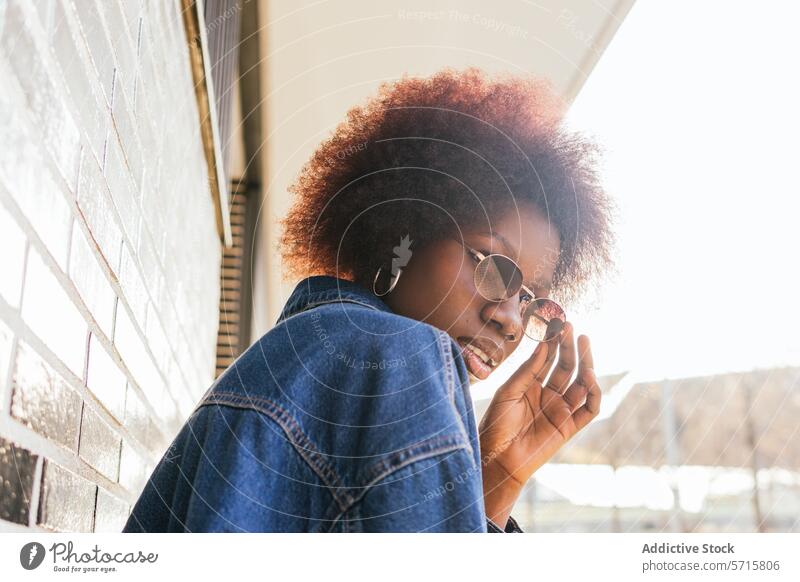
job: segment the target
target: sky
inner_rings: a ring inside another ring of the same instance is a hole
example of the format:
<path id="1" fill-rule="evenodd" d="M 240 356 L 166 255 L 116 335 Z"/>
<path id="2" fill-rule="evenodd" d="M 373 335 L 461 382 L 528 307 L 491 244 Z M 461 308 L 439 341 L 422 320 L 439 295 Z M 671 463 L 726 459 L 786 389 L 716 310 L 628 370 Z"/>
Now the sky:
<path id="1" fill-rule="evenodd" d="M 745 3 L 712 0 L 703 2 L 638 0 L 569 110 L 568 126 L 591 136 L 603 147 L 601 176 L 616 205 L 617 269 L 583 305 L 573 306 L 567 312 L 577 331 L 590 336 L 598 376 L 630 370 L 640 378 L 656 380 L 800 364 L 800 279 L 796 257 L 800 244 L 800 189 L 795 173 L 800 157 L 800 85 L 796 71 L 800 40 L 794 28 L 800 17 L 800 4 L 787 2 Z M 476 397 L 488 395 L 511 372 L 512 363 L 475 388 Z M 518 363 L 524 355 L 522 346 L 514 356 Z"/>

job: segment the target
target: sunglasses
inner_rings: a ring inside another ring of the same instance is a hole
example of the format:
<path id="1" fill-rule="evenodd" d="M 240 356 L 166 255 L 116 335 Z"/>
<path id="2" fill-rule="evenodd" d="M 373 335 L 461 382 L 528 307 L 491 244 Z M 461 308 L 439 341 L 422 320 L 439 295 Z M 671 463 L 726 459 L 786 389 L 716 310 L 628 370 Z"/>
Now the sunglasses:
<path id="1" fill-rule="evenodd" d="M 520 313 L 525 335 L 537 342 L 553 340 L 561 334 L 567 318 L 564 309 L 556 302 L 546 298 L 536 298 L 534 293 L 523 283 L 523 274 L 517 263 L 507 256 L 500 254 L 485 255 L 454 238 L 476 261 L 474 276 L 475 287 L 481 296 L 490 301 L 498 302 L 505 301 L 523 292 L 525 296 L 520 299 Z"/>

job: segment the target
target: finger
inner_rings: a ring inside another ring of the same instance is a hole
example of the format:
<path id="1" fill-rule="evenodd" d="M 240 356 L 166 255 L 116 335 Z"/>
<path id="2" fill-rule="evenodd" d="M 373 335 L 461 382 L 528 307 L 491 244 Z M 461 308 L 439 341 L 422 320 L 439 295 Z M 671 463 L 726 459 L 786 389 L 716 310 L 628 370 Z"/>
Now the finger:
<path id="1" fill-rule="evenodd" d="M 553 364 L 558 355 L 558 343 L 554 340 L 549 341 L 543 341 L 539 344 L 546 346 L 547 355 L 544 364 L 535 372 L 535 379 L 539 384 L 544 385 L 545 380 L 553 366 Z"/>
<path id="2" fill-rule="evenodd" d="M 585 386 L 588 388 L 585 404 L 576 410 L 573 416 L 576 428 L 579 430 L 586 426 L 592 419 L 596 417 L 600 410 L 601 396 L 601 391 L 599 385 L 596 380 L 593 369 L 586 372 L 593 380 Z"/>
<path id="3" fill-rule="evenodd" d="M 559 354 L 558 362 L 548 382 L 548 387 L 561 395 L 569 384 L 576 367 L 577 357 L 573 333 L 574 329 L 570 322 L 566 322 L 562 333 L 560 337 Z"/>
<path id="4" fill-rule="evenodd" d="M 541 387 L 541 383 L 538 379 L 541 369 L 547 366 L 547 362 L 550 358 L 549 353 L 551 349 L 546 342 L 540 342 L 536 347 L 533 352 L 514 372 L 506 383 L 499 389 L 506 393 L 515 396 L 520 396 L 535 385 Z"/>
<path id="5" fill-rule="evenodd" d="M 574 412 L 584 401 L 588 392 L 587 386 L 576 381 L 563 393 L 563 398 L 567 403 L 570 409 L 570 412 Z"/>
<path id="6" fill-rule="evenodd" d="M 578 371 L 579 378 L 586 373 L 587 370 L 594 370 L 593 356 L 591 350 L 590 339 L 585 335 L 578 336 L 578 350 L 580 354 L 579 368 Z"/>

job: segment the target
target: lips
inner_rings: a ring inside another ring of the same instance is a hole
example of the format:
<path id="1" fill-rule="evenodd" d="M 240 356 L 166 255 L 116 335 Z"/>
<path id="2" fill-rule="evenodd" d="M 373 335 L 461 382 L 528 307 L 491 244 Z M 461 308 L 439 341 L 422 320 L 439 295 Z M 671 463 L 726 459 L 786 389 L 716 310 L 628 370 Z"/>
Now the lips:
<path id="1" fill-rule="evenodd" d="M 462 348 L 462 355 L 469 370 L 474 376 L 481 380 L 486 379 L 503 359 L 503 353 L 501 349 L 494 341 L 484 337 L 461 336 L 456 340 Z"/>

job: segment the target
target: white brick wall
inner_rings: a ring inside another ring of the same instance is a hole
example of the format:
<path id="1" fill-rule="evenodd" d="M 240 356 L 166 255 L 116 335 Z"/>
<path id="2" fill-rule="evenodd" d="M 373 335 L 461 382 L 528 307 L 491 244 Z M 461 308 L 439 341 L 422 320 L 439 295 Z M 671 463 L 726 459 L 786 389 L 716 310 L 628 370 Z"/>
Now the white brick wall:
<path id="1" fill-rule="evenodd" d="M 178 0 L 0 0 L 0 399 L 0 530 L 43 529 L 88 531 L 120 530 L 150 471 L 213 378 L 219 299 L 220 246 L 208 179 L 183 22 Z"/>

